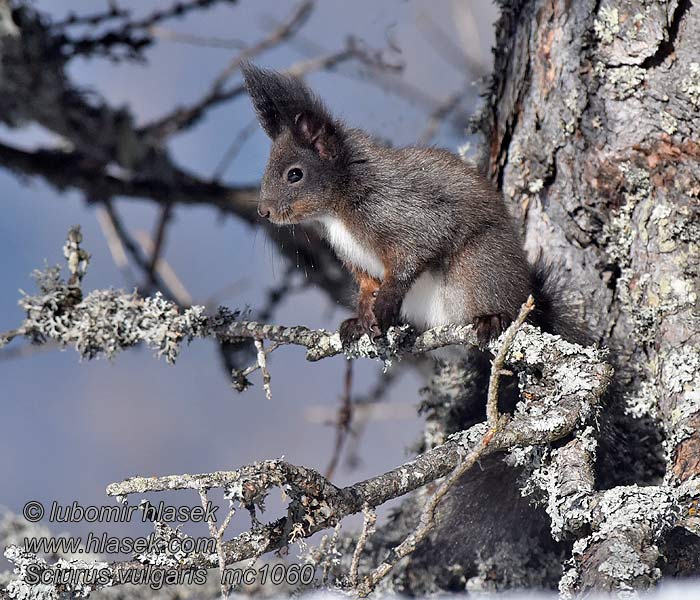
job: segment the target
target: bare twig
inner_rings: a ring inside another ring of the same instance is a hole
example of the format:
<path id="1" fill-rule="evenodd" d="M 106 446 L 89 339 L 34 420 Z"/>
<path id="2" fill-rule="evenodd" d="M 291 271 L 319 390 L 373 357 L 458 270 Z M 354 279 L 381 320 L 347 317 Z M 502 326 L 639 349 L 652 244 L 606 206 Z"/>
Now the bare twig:
<path id="1" fill-rule="evenodd" d="M 181 0 L 173 2 L 169 8 L 155 10 L 141 19 L 128 19 L 129 11 L 122 10 L 115 6 L 111 6 L 108 12 L 79 17 L 71 14 L 67 20 L 56 23 L 53 27 L 64 32 L 63 36 L 59 37 L 65 53 L 73 56 L 101 54 L 114 59 L 125 58 L 138 58 L 144 49 L 153 43 L 152 29 L 160 23 L 173 18 L 181 18 L 193 11 L 209 8 L 217 3 L 231 3 L 236 0 Z M 96 34 L 79 37 L 73 37 L 65 33 L 66 28 L 73 25 L 99 25 L 111 19 L 124 19 L 119 25 Z M 123 48 L 126 54 L 122 56 L 114 51 L 118 48 Z"/>
<path id="2" fill-rule="evenodd" d="M 390 371 L 381 373 L 373 387 L 363 395 L 353 399 L 353 412 L 352 435 L 346 445 L 346 464 L 351 467 L 355 466 L 359 461 L 359 451 L 360 443 L 368 422 L 381 416 L 382 409 L 376 405 L 383 401 L 391 388 L 399 379 L 402 373 L 408 365 L 405 361 L 393 367 Z M 415 418 L 415 408 L 406 404 L 403 413 L 394 406 L 386 413 L 386 417 L 393 419 L 408 418 Z"/>
<path id="3" fill-rule="evenodd" d="M 110 20 L 129 17 L 129 12 L 116 6 L 112 6 L 107 10 L 90 14 L 85 14 L 79 15 L 72 12 L 63 20 L 51 23 L 51 27 L 56 28 L 62 28 L 83 25 L 100 25 Z"/>
<path id="4" fill-rule="evenodd" d="M 267 400 L 272 399 L 271 388 L 271 377 L 266 365 L 266 354 L 263 342 L 259 340 L 255 340 L 254 342 L 257 352 L 257 363 L 262 373 L 263 379 L 263 386 Z"/>
<path id="5" fill-rule="evenodd" d="M 126 249 L 134 263 L 144 272 L 148 272 L 149 266 L 149 262 L 139 245 L 132 239 L 111 201 L 108 200 L 102 203 L 105 210 L 104 215 L 108 230 L 114 233 L 119 241 L 120 246 Z M 172 298 L 176 297 L 167 285 L 161 279 L 154 275 L 156 285 L 165 295 Z"/>
<path id="6" fill-rule="evenodd" d="M 11 342 L 17 337 L 24 336 L 28 333 L 24 327 L 18 327 L 20 328 L 13 329 L 0 334 L 0 348 L 3 348 Z"/>
<path id="7" fill-rule="evenodd" d="M 419 524 L 413 532 L 408 536 L 395 548 L 391 550 L 389 554 L 379 566 L 369 575 L 363 581 L 357 588 L 358 594 L 362 597 L 369 595 L 376 586 L 391 570 L 399 561 L 414 551 L 420 542 L 424 540 L 433 528 L 435 523 L 434 517 L 438 505 L 445 495 L 464 474 L 475 465 L 479 459 L 485 455 L 485 450 L 492 438 L 490 432 L 483 437 L 481 442 L 465 459 L 440 485 L 437 490 L 428 501 L 421 514 Z"/>
<path id="8" fill-rule="evenodd" d="M 271 399 L 271 389 L 270 385 L 271 377 L 266 364 L 266 356 L 270 354 L 280 347 L 280 343 L 273 343 L 266 350 L 263 346 L 261 341 L 254 340 L 254 345 L 256 349 L 256 362 L 244 369 L 233 370 L 231 374 L 232 378 L 232 387 L 240 392 L 244 391 L 252 384 L 248 381 L 247 377 L 259 369 L 263 372 L 263 380 L 264 390 L 268 399 Z"/>
<path id="9" fill-rule="evenodd" d="M 149 33 L 155 37 L 167 41 L 178 42 L 198 46 L 240 50 L 245 48 L 245 43 L 240 40 L 228 38 L 219 38 L 211 36 L 202 36 L 191 34 L 177 32 L 161 26 L 154 26 L 149 29 Z"/>
<path id="10" fill-rule="evenodd" d="M 219 91 L 232 75 L 238 71 L 243 63 L 257 56 L 287 39 L 306 23 L 314 8 L 314 0 L 303 0 L 292 12 L 274 31 L 251 46 L 245 49 L 227 65 L 214 81 L 211 87 L 212 92 Z"/>
<path id="11" fill-rule="evenodd" d="M 172 203 L 167 203 L 162 207 L 155 231 L 153 247 L 150 260 L 146 274 L 147 280 L 146 284 L 148 289 L 155 284 L 155 271 L 162 252 L 165 236 L 166 228 L 171 218 L 173 205 Z"/>
<path id="12" fill-rule="evenodd" d="M 436 135 L 438 128 L 459 104 L 462 99 L 464 94 L 463 89 L 451 94 L 443 101 L 430 113 L 427 124 L 418 140 L 418 144 L 423 145 L 429 144 Z"/>
<path id="13" fill-rule="evenodd" d="M 508 328 L 502 338 L 499 349 L 493 361 L 490 376 L 487 400 L 487 421 L 492 428 L 498 428 L 501 424 L 501 419 L 498 407 L 498 400 L 500 377 L 504 374 L 509 375 L 512 373 L 504 371 L 504 364 L 512 342 L 518 330 L 523 324 L 535 306 L 532 294 L 523 305 L 517 318 Z"/>
<path id="14" fill-rule="evenodd" d="M 336 435 L 333 453 L 329 463 L 325 471 L 326 478 L 331 479 L 334 474 L 342 452 L 343 446 L 351 429 L 353 414 L 352 389 L 353 373 L 353 360 L 349 359 L 346 363 L 346 367 L 344 379 L 344 390 L 335 421 Z"/>
<path id="15" fill-rule="evenodd" d="M 63 253 L 66 260 L 68 268 L 71 274 L 67 284 L 70 286 L 79 286 L 86 271 L 90 256 L 88 252 L 81 247 L 82 239 L 82 234 L 79 226 L 74 226 L 69 230 L 67 239 L 63 248 Z"/>
<path id="16" fill-rule="evenodd" d="M 231 521 L 235 513 L 235 509 L 232 502 L 229 510 L 220 528 L 216 529 L 216 519 L 212 516 L 208 518 L 207 523 L 211 537 L 215 540 L 221 584 L 221 590 L 222 600 L 226 600 L 230 592 L 230 587 L 224 583 L 224 575 L 226 564 L 226 556 L 223 543 L 223 536 Z M 209 515 L 209 501 L 206 488 L 199 488 L 198 492 L 205 514 Z"/>
<path id="17" fill-rule="evenodd" d="M 212 174 L 212 179 L 216 181 L 220 179 L 242 149 L 245 143 L 259 127 L 257 119 L 251 119 L 249 123 L 239 131 L 227 149 L 224 155 L 217 165 Z"/>
<path id="18" fill-rule="evenodd" d="M 375 526 L 377 518 L 376 512 L 367 505 L 363 509 L 363 513 L 364 517 L 362 530 L 357 542 L 352 558 L 349 576 L 350 585 L 355 588 L 358 584 L 358 574 L 360 559 L 369 538 L 375 531 Z"/>
<path id="19" fill-rule="evenodd" d="M 96 215 L 98 223 L 107 242 L 108 247 L 113 260 L 118 269 L 122 271 L 127 280 L 133 284 L 134 279 L 129 267 L 129 262 L 122 242 L 114 226 L 114 224 L 104 205 L 101 204 L 96 207 Z"/>
<path id="20" fill-rule="evenodd" d="M 279 44 L 294 34 L 306 21 L 310 15 L 313 8 L 313 1 L 305 0 L 272 32 L 256 43 L 240 52 L 219 74 L 214 80 L 205 94 L 188 108 L 179 108 L 172 113 L 145 127 L 144 131 L 157 138 L 165 138 L 194 124 L 211 107 L 224 101 L 229 100 L 243 92 L 244 88 L 240 85 L 226 91 L 224 87 L 232 75 L 238 71 L 244 62 Z"/>
<path id="21" fill-rule="evenodd" d="M 175 271 L 173 267 L 161 256 L 157 256 L 155 246 L 149 234 L 144 231 L 140 230 L 135 232 L 136 239 L 144 254 L 148 254 L 156 258 L 155 265 L 151 275 L 148 279 L 154 279 L 156 283 L 161 280 L 166 290 L 183 308 L 193 304 L 193 299 L 189 291 Z M 149 272 L 152 267 L 150 261 L 146 271 Z"/>

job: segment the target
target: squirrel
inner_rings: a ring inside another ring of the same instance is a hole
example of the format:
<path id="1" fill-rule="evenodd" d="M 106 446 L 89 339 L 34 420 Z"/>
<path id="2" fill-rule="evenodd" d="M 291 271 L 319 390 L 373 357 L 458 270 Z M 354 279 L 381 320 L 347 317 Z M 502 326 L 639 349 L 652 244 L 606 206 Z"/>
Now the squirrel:
<path id="1" fill-rule="evenodd" d="M 278 225 L 320 222 L 327 240 L 358 282 L 357 316 L 344 321 L 339 328 L 342 343 L 349 343 L 368 333 L 375 340 L 399 322 L 407 322 L 420 330 L 455 323 L 473 325 L 482 344 L 499 334 L 516 318 L 523 303 L 532 293 L 536 307 L 529 319 L 546 331 L 563 334 L 566 328 L 556 311 L 557 291 L 546 265 L 529 263 L 502 195 L 478 168 L 449 151 L 432 147 L 393 148 L 379 143 L 362 130 L 349 127 L 331 115 L 323 103 L 299 78 L 245 63 L 242 68 L 245 84 L 261 126 L 273 142 L 261 186 L 258 214 Z"/>
<path id="2" fill-rule="evenodd" d="M 341 323 L 340 334 L 344 345 L 368 333 L 373 339 L 403 320 L 419 330 L 452 323 L 473 325 L 483 347 L 515 319 L 530 294 L 536 302 L 528 320 L 544 330 L 574 342 L 589 344 L 589 336 L 552 266 L 541 258 L 530 263 L 503 196 L 481 170 L 449 151 L 430 147 L 394 148 L 381 144 L 360 129 L 352 128 L 331 115 L 321 100 L 298 78 L 244 64 L 245 83 L 261 126 L 273 142 L 263 179 L 257 213 L 278 225 L 319 222 L 328 241 L 359 283 L 357 315 Z M 481 469 L 466 473 L 439 509 L 439 532 L 410 560 L 431 569 L 444 567 L 445 576 L 474 571 L 484 552 L 496 556 L 512 546 L 511 556 L 545 556 L 560 559 L 562 550 L 551 538 L 549 516 L 520 495 L 517 479 L 521 475 L 496 456 L 484 459 Z M 483 419 L 483 406 L 478 402 L 461 402 L 449 407 L 448 434 Z M 501 391 L 501 407 L 513 407 L 519 398 L 516 379 L 510 379 Z M 485 353 L 469 349 L 474 372 L 481 376 L 491 368 Z M 486 381 L 474 387 L 485 391 Z M 455 563 L 464 570 L 450 571 Z"/>
<path id="3" fill-rule="evenodd" d="M 421 330 L 446 324 L 473 324 L 482 345 L 503 331 L 517 316 L 528 295 L 534 296 L 535 308 L 530 314 L 530 322 L 569 341 L 589 345 L 594 339 L 554 266 L 540 258 L 530 263 L 504 198 L 484 173 L 452 152 L 430 147 L 391 148 L 374 140 L 372 136 L 333 117 L 322 102 L 299 78 L 245 64 L 243 68 L 245 84 L 262 127 L 273 142 L 262 182 L 258 213 L 279 225 L 318 221 L 332 247 L 360 284 L 356 316 L 343 322 L 339 330 L 344 344 L 367 334 L 374 338 L 402 320 Z M 496 555 L 511 546 L 527 560 L 536 552 L 554 556 L 558 565 L 562 548 L 551 539 L 549 516 L 520 495 L 517 471 L 504 464 L 499 456 L 493 456 L 465 475 L 440 508 L 440 532 L 415 560 L 428 565 L 475 565 L 485 551 Z M 597 480 L 608 486 L 630 483 L 617 479 L 621 457 L 630 464 L 648 464 L 649 447 L 656 442 L 642 424 L 632 430 L 629 419 L 623 418 L 624 403 L 614 402 L 620 393 L 611 388 L 600 420 L 596 469 Z M 483 420 L 483 407 L 478 401 L 452 406 L 448 433 Z M 520 399 L 515 378 L 501 389 L 501 407 L 512 406 Z M 479 378 L 491 368 L 485 353 L 471 350 L 470 359 Z M 486 382 L 477 380 L 479 389 L 486 389 Z"/>

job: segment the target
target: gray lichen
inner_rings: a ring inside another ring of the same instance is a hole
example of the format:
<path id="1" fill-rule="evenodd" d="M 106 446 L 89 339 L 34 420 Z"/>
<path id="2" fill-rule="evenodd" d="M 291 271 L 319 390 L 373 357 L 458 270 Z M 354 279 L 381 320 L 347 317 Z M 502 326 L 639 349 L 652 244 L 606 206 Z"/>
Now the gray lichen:
<path id="1" fill-rule="evenodd" d="M 608 68 L 606 71 L 606 81 L 612 89 L 617 100 L 624 100 L 639 95 L 641 91 L 641 85 L 644 81 L 646 77 L 646 70 L 641 67 L 628 65 L 624 65 L 614 68 Z"/>
<path id="2" fill-rule="evenodd" d="M 663 534 L 679 523 L 683 515 L 685 502 L 681 491 L 665 487 L 651 486 L 643 488 L 633 485 L 619 487 L 598 494 L 594 506 L 593 532 L 574 543 L 572 557 L 568 563 L 569 567 L 560 581 L 560 592 L 563 598 L 574 597 L 583 577 L 593 578 L 600 586 L 604 582 L 617 592 L 633 592 L 638 589 L 648 587 L 660 578 L 661 573 L 656 564 L 660 554 L 656 543 Z M 599 559 L 596 572 L 586 571 L 585 563 L 591 561 L 594 566 Z"/>
<path id="3" fill-rule="evenodd" d="M 100 575 L 110 573 L 109 564 L 101 561 L 73 560 L 58 559 L 51 567 L 60 575 L 57 583 L 47 584 L 33 582 L 36 573 L 48 568 L 49 564 L 43 559 L 15 545 L 10 545 L 5 550 L 4 555 L 13 565 L 13 572 L 16 577 L 6 586 L 10 597 L 19 600 L 60 600 L 64 598 L 87 598 L 96 588 L 110 585 L 109 581 L 101 584 Z"/>
<path id="4" fill-rule="evenodd" d="M 666 450 L 670 453 L 685 439 L 695 432 L 694 428 L 687 425 L 684 421 L 696 414 L 700 413 L 700 349 L 690 346 L 684 346 L 677 349 L 671 350 L 664 359 L 661 371 L 661 380 L 666 389 L 676 396 L 674 408 L 670 416 L 668 438 L 666 442 Z"/>
<path id="5" fill-rule="evenodd" d="M 678 129 L 678 121 L 674 116 L 669 113 L 665 111 L 661 111 L 660 116 L 660 124 L 663 131 L 670 135 L 672 135 L 676 133 Z"/>
<path id="6" fill-rule="evenodd" d="M 35 274 L 41 292 L 35 295 L 25 295 L 20 301 L 20 305 L 26 312 L 26 318 L 23 324 L 26 334 L 37 343 L 50 339 L 64 345 L 72 345 L 83 358 L 91 359 L 103 355 L 112 358 L 121 350 L 143 342 L 171 363 L 175 361 L 183 341 L 204 335 L 206 331 L 206 320 L 203 307 L 195 306 L 182 311 L 174 304 L 166 300 L 158 293 L 153 297 L 142 298 L 136 293 L 128 293 L 112 290 L 96 290 L 80 300 L 80 290 L 63 281 L 56 267 Z"/>
<path id="7" fill-rule="evenodd" d="M 617 8 L 612 6 L 605 6 L 600 8 L 598 17 L 594 22 L 594 31 L 599 40 L 606 44 L 611 44 L 614 40 L 615 36 L 620 32 L 620 27 L 619 12 Z"/>
<path id="8" fill-rule="evenodd" d="M 658 408 L 658 383 L 655 377 L 651 376 L 650 379 L 642 380 L 635 391 L 624 396 L 626 405 L 625 409 L 625 413 L 636 419 L 640 419 L 645 417 L 658 418 Z"/>
<path id="9" fill-rule="evenodd" d="M 181 569 L 196 566 L 192 556 L 183 550 L 183 546 L 187 547 L 186 540 L 190 537 L 180 530 L 173 528 L 161 521 L 155 521 L 154 526 L 154 533 L 149 548 L 146 553 L 138 554 L 133 558 L 145 565 L 151 565 L 165 570 L 170 569 Z M 208 559 L 214 565 L 217 559 L 216 554 L 211 554 Z"/>
<path id="10" fill-rule="evenodd" d="M 123 349 L 142 343 L 146 344 L 169 362 L 175 361 L 183 341 L 206 335 L 208 331 L 208 322 L 202 306 L 195 306 L 182 310 L 158 293 L 153 297 L 142 298 L 136 292 L 128 293 L 112 290 L 96 290 L 84 297 L 81 284 L 89 263 L 90 255 L 81 247 L 82 237 L 79 226 L 74 226 L 69 231 L 63 250 L 71 276 L 67 281 L 63 279 L 58 265 L 33 272 L 39 292 L 33 295 L 24 293 L 19 303 L 27 315 L 19 331 L 35 343 L 51 340 L 63 345 L 72 345 L 83 358 L 91 359 L 103 355 L 111 358 Z"/>
<path id="11" fill-rule="evenodd" d="M 685 94 L 695 110 L 700 109 L 700 63 L 696 62 L 691 62 L 688 66 L 688 71 L 686 77 L 681 82 L 680 87 L 681 91 Z"/>
<path id="12" fill-rule="evenodd" d="M 609 255 L 620 267 L 617 289 L 621 306 L 633 326 L 634 335 L 640 342 L 649 344 L 654 341 L 668 317 L 694 308 L 698 302 L 697 283 L 697 216 L 691 206 L 670 204 L 666 200 L 653 197 L 650 175 L 646 170 L 624 163 L 620 168 L 624 177 L 624 204 L 616 213 L 606 228 L 606 249 Z M 637 387 L 625 395 L 626 413 L 638 418 L 643 416 L 660 417 L 659 402 L 665 392 L 680 393 L 671 389 L 669 377 L 665 372 L 670 369 L 674 376 L 683 376 L 683 369 L 693 370 L 693 356 L 678 357 L 674 349 L 669 355 L 658 361 L 653 355 L 650 361 L 635 366 Z M 700 408 L 690 392 L 690 402 L 684 398 L 676 407 L 671 423 L 667 423 L 666 452 L 670 454 L 679 442 L 689 435 L 689 430 L 681 422 Z M 661 256 L 674 253 L 668 262 L 672 269 L 658 270 L 637 266 L 638 260 L 647 261 L 646 254 L 632 251 L 640 243 L 647 248 L 654 248 Z M 692 354 L 691 346 L 686 351 Z M 676 367 L 682 370 L 676 374 Z"/>
<path id="13" fill-rule="evenodd" d="M 624 203 L 616 212 L 603 229 L 603 239 L 606 251 L 611 260 L 619 266 L 620 272 L 617 282 L 617 288 L 621 303 L 634 323 L 635 333 L 643 341 L 648 342 L 654 338 L 662 316 L 676 307 L 654 301 L 653 295 L 646 293 L 653 284 L 649 273 L 638 276 L 633 266 L 632 249 L 640 235 L 649 236 L 644 229 L 640 230 L 635 219 L 635 213 L 640 206 L 643 211 L 651 205 L 652 186 L 649 173 L 645 170 L 628 163 L 623 163 L 618 166 L 625 180 Z M 649 222 L 662 221 L 665 213 L 658 206 L 650 215 Z"/>

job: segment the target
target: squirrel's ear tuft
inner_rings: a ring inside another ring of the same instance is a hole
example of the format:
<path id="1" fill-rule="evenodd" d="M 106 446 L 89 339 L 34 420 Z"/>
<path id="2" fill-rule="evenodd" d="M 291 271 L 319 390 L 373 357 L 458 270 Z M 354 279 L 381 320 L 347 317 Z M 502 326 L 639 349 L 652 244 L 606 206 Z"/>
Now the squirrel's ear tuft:
<path id="1" fill-rule="evenodd" d="M 286 128 L 290 130 L 298 143 L 312 148 L 324 159 L 335 159 L 339 154 L 342 146 L 341 135 L 341 128 L 332 118 L 322 103 L 299 78 L 268 70 L 261 69 L 249 63 L 243 63 L 242 68 L 246 86 L 261 125 L 270 138 L 274 139 Z"/>
<path id="2" fill-rule="evenodd" d="M 285 119 L 281 113 L 279 103 L 286 86 L 282 75 L 271 71 L 266 71 L 246 62 L 242 64 L 242 70 L 245 82 L 245 86 L 249 94 L 260 124 L 269 137 L 273 139 L 278 136 L 285 124 Z"/>

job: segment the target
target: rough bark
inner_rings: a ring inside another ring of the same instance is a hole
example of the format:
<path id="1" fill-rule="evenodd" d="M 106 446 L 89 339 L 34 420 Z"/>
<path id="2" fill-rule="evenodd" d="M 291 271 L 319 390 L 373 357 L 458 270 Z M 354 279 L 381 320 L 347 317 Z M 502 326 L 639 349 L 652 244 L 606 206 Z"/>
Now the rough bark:
<path id="1" fill-rule="evenodd" d="M 674 487 L 699 474 L 700 342 L 698 302 L 700 259 L 700 146 L 695 138 L 700 122 L 700 5 L 689 1 L 597 0 L 519 0 L 502 2 L 502 16 L 498 24 L 493 86 L 481 121 L 489 142 L 485 160 L 521 223 L 529 251 L 534 255 L 542 248 L 546 257 L 564 266 L 597 341 L 610 347 L 617 376 L 603 416 L 596 474 L 598 487 L 624 483 L 655 483 L 661 478 Z M 576 556 L 578 574 L 565 582 L 565 589 L 646 587 L 659 576 L 652 568 L 661 554 L 656 539 L 645 539 L 647 557 L 638 576 L 621 575 L 613 584 L 600 563 L 615 558 L 615 550 L 593 542 Z"/>

